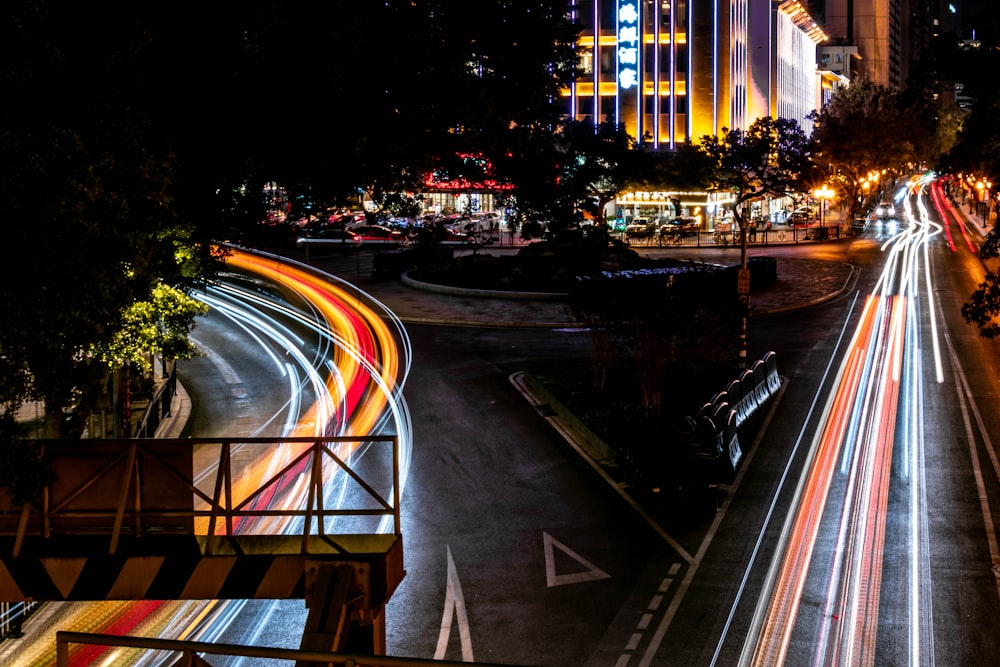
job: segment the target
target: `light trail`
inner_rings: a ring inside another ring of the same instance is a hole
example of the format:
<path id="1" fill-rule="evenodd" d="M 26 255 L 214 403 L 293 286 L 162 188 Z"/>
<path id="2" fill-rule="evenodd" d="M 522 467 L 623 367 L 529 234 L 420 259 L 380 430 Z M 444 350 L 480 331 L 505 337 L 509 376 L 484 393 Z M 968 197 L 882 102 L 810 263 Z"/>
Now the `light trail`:
<path id="1" fill-rule="evenodd" d="M 916 211 L 905 197 L 902 224 L 881 246 L 887 260 L 866 302 L 818 422 L 804 469 L 754 613 L 740 659 L 740 665 L 805 664 L 807 651 L 813 665 L 874 665 L 893 459 L 899 455 L 907 487 L 909 619 L 909 665 L 927 665 L 926 643 L 930 640 L 929 584 L 922 576 L 928 571 L 927 509 L 922 470 L 923 448 L 922 432 L 924 376 L 920 333 L 924 322 L 929 326 L 934 360 L 934 382 L 944 381 L 927 247 L 943 228 L 930 220 L 923 200 L 929 180 L 915 180 L 909 192 L 916 203 Z M 800 603 L 807 588 L 823 592 L 818 614 L 805 627 L 800 620 Z M 814 563 L 822 526 L 833 531 L 820 563 Z"/>
<path id="2" fill-rule="evenodd" d="M 395 434 L 400 441 L 399 484 L 404 487 L 412 449 L 412 431 L 408 409 L 401 395 L 412 360 L 410 343 L 401 322 L 381 303 L 339 279 L 278 258 L 235 251 L 227 264 L 253 277 L 261 285 L 275 285 L 295 293 L 307 307 L 300 310 L 277 296 L 267 297 L 265 291 L 220 282 L 199 295 L 216 314 L 223 316 L 246 335 L 287 380 L 288 397 L 280 412 L 263 423 L 281 423 L 281 436 Z M 60 629 L 217 641 L 246 605 L 246 601 L 236 601 L 172 601 L 60 603 L 52 615 L 62 620 L 49 622 L 44 640 L 4 647 L 0 660 L 29 665 L 55 664 L 54 631 Z M 258 490 L 255 481 L 279 471 L 298 454 L 294 446 L 273 447 L 244 467 L 234 503 Z M 108 651 L 100 647 L 81 647 L 72 651 L 71 664 L 163 664 L 171 656 L 127 650 Z M 268 496 L 275 506 L 304 508 L 307 500 L 300 468 L 283 474 L 283 484 Z M 336 467 L 324 462 L 324 507 L 333 507 L 348 494 L 344 484 L 334 483 Z M 291 521 L 273 517 L 256 527 L 267 533 L 302 531 L 303 519 Z M 337 452 L 345 460 L 355 460 L 367 451 L 363 443 L 353 452 Z M 296 330 L 306 330 L 314 339 L 312 352 Z M 392 527 L 383 518 L 372 530 L 384 533 Z M 255 522 L 241 522 L 240 532 L 252 531 Z M 274 601 L 263 610 L 265 617 L 277 611 Z M 307 406 L 300 403 L 305 392 L 313 398 Z M 332 533 L 332 521 L 325 530 Z"/>

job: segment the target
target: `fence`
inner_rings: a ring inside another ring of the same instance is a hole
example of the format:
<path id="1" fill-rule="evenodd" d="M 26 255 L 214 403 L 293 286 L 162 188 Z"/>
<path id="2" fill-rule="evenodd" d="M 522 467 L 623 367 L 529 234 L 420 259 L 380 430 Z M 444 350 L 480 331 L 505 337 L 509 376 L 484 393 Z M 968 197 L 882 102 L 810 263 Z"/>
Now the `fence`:
<path id="1" fill-rule="evenodd" d="M 177 390 L 176 364 L 171 363 L 168 374 L 163 382 L 159 384 L 135 428 L 134 438 L 153 438 L 160 423 L 171 414 L 172 400 Z"/>
<path id="2" fill-rule="evenodd" d="M 398 436 L 374 435 L 358 436 L 216 439 L 42 440 L 44 457 L 52 463 L 53 477 L 34 501 L 18 507 L 1 492 L 0 535 L 16 535 L 12 554 L 16 559 L 27 536 L 35 535 L 47 540 L 51 535 L 95 534 L 109 537 L 108 552 L 114 554 L 122 534 L 137 537 L 145 533 L 207 535 L 206 553 L 211 553 L 215 537 L 235 535 L 238 525 L 253 522 L 266 524 L 276 518 L 296 521 L 305 549 L 310 534 L 328 535 L 328 522 L 338 517 L 353 517 L 365 526 L 359 533 L 376 532 L 368 523 L 388 520 L 393 533 L 399 535 L 399 472 L 400 450 Z M 335 474 L 350 487 L 354 504 L 347 508 L 325 506 L 323 490 L 328 477 Z M 307 493 L 298 507 L 271 509 L 269 500 L 303 479 Z M 363 478 L 352 463 L 354 451 L 367 447 L 365 462 L 372 464 Z M 283 466 L 275 471 L 259 463 L 272 461 L 280 450 Z"/>
<path id="3" fill-rule="evenodd" d="M 474 663 L 453 661 L 351 654 L 266 647 L 251 647 L 235 645 L 114 635 L 105 635 L 61 631 L 56 633 L 56 645 L 57 667 L 70 667 L 70 644 L 78 644 L 123 647 L 178 653 L 182 656 L 174 665 L 207 665 L 207 661 L 194 657 L 200 654 L 222 656 L 233 656 L 291 661 L 299 661 L 295 664 L 319 664 L 349 667 L 456 667 L 473 664 L 482 667 L 502 667 L 498 664 L 478 662 Z"/>
<path id="4" fill-rule="evenodd" d="M 684 248 L 739 247 L 741 243 L 739 231 L 725 230 L 701 231 L 688 235 L 663 235 L 656 233 L 630 235 L 624 232 L 612 232 L 612 236 L 634 247 L 645 248 Z M 835 240 L 854 232 L 849 225 L 844 231 L 838 223 L 821 226 L 812 223 L 805 225 L 780 225 L 769 228 L 748 229 L 747 242 L 750 247 L 783 244 L 797 244 L 801 242 Z"/>

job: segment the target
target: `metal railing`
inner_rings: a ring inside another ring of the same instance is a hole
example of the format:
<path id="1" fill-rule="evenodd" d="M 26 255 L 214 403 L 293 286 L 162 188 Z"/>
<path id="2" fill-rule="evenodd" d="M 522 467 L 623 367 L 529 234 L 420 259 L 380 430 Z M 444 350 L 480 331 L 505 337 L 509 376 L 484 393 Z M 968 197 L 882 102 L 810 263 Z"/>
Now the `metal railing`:
<path id="1" fill-rule="evenodd" d="M 163 383 L 158 386 L 135 430 L 134 438 L 150 438 L 154 437 L 157 429 L 162 421 L 171 415 L 172 399 L 176 394 L 177 388 L 176 365 L 171 363 L 168 375 Z"/>
<path id="2" fill-rule="evenodd" d="M 327 535 L 327 520 L 338 517 L 391 517 L 393 534 L 400 536 L 399 441 L 397 436 L 366 435 L 315 437 L 169 440 L 147 439 L 66 441 L 60 440 L 40 441 L 45 458 L 52 464 L 54 476 L 33 501 L 0 515 L 0 535 L 16 535 L 12 556 L 20 555 L 26 537 L 81 534 L 110 536 L 109 553 L 115 554 L 123 533 L 139 537 L 145 532 L 206 535 L 205 554 L 211 554 L 216 536 L 234 536 L 241 521 L 279 517 L 301 520 L 302 552 L 306 551 L 310 535 Z M 324 500 L 324 483 L 339 473 L 352 490 L 352 507 L 326 507 Z M 271 509 L 269 498 L 287 491 L 292 483 L 305 484 L 306 498 L 295 507 Z M 381 455 L 380 464 L 366 471 L 367 481 L 349 462 L 360 447 L 367 451 L 365 463 Z M 279 534 L 265 526 L 256 528 L 254 534 Z"/>
<path id="3" fill-rule="evenodd" d="M 645 249 L 660 248 L 716 248 L 739 247 L 741 243 L 739 229 L 718 229 L 709 231 L 700 231 L 687 235 L 661 234 L 630 235 L 624 232 L 611 232 L 612 236 L 635 248 Z M 748 246 L 760 246 L 794 244 L 809 241 L 837 240 L 850 232 L 850 225 L 843 229 L 838 222 L 821 226 L 816 223 L 781 225 L 748 229 L 747 238 Z"/>
<path id="4" fill-rule="evenodd" d="M 487 667 L 502 667 L 497 664 L 480 662 L 474 663 L 454 661 L 363 655 L 266 647 L 251 647 L 227 644 L 158 639 L 152 638 L 59 631 L 56 636 L 57 667 L 70 667 L 70 644 L 81 644 L 142 649 L 180 653 L 182 661 L 172 664 L 193 664 L 193 656 L 198 655 L 261 658 L 315 663 L 351 667 L 466 667 L 471 664 Z"/>

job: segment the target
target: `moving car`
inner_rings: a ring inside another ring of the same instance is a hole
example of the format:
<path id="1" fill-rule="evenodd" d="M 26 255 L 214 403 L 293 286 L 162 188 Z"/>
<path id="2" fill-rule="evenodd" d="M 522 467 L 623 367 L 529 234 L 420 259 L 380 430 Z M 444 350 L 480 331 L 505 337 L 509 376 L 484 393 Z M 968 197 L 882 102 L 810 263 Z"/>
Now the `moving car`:
<path id="1" fill-rule="evenodd" d="M 894 204 L 890 201 L 881 201 L 876 208 L 876 214 L 878 218 L 883 219 L 891 218 L 895 215 Z"/>
<path id="2" fill-rule="evenodd" d="M 359 239 L 361 244 L 366 245 L 397 245 L 403 242 L 404 238 L 401 232 L 385 227 L 377 225 L 366 225 L 357 227 L 352 230 Z"/>
<path id="3" fill-rule="evenodd" d="M 296 241 L 296 245 L 300 246 L 309 244 L 312 245 L 319 245 L 325 247 L 335 247 L 346 250 L 351 249 L 358 249 L 361 245 L 361 239 L 353 232 L 345 229 L 335 228 L 324 228 L 315 231 L 306 236 L 300 236 Z"/>

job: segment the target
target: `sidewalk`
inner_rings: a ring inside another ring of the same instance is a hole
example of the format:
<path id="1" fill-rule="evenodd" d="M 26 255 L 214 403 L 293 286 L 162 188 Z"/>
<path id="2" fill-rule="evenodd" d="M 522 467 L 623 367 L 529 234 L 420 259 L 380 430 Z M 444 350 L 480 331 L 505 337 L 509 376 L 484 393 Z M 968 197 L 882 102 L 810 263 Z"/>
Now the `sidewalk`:
<path id="1" fill-rule="evenodd" d="M 579 326 L 567 303 L 559 299 L 525 298 L 523 294 L 512 295 L 454 288 L 443 290 L 434 286 L 423 285 L 410 279 L 377 281 L 371 279 L 370 256 L 367 263 L 340 276 L 381 302 L 398 316 L 406 324 L 445 324 L 455 326 L 541 327 L 547 328 Z M 847 263 L 802 258 L 776 257 L 778 282 L 751 296 L 752 315 L 758 316 L 777 313 L 815 305 L 837 297 L 849 288 L 856 270 Z M 319 259 L 308 262 L 319 269 L 333 272 L 331 263 Z M 728 263 L 728 258 L 719 257 L 719 263 Z"/>

